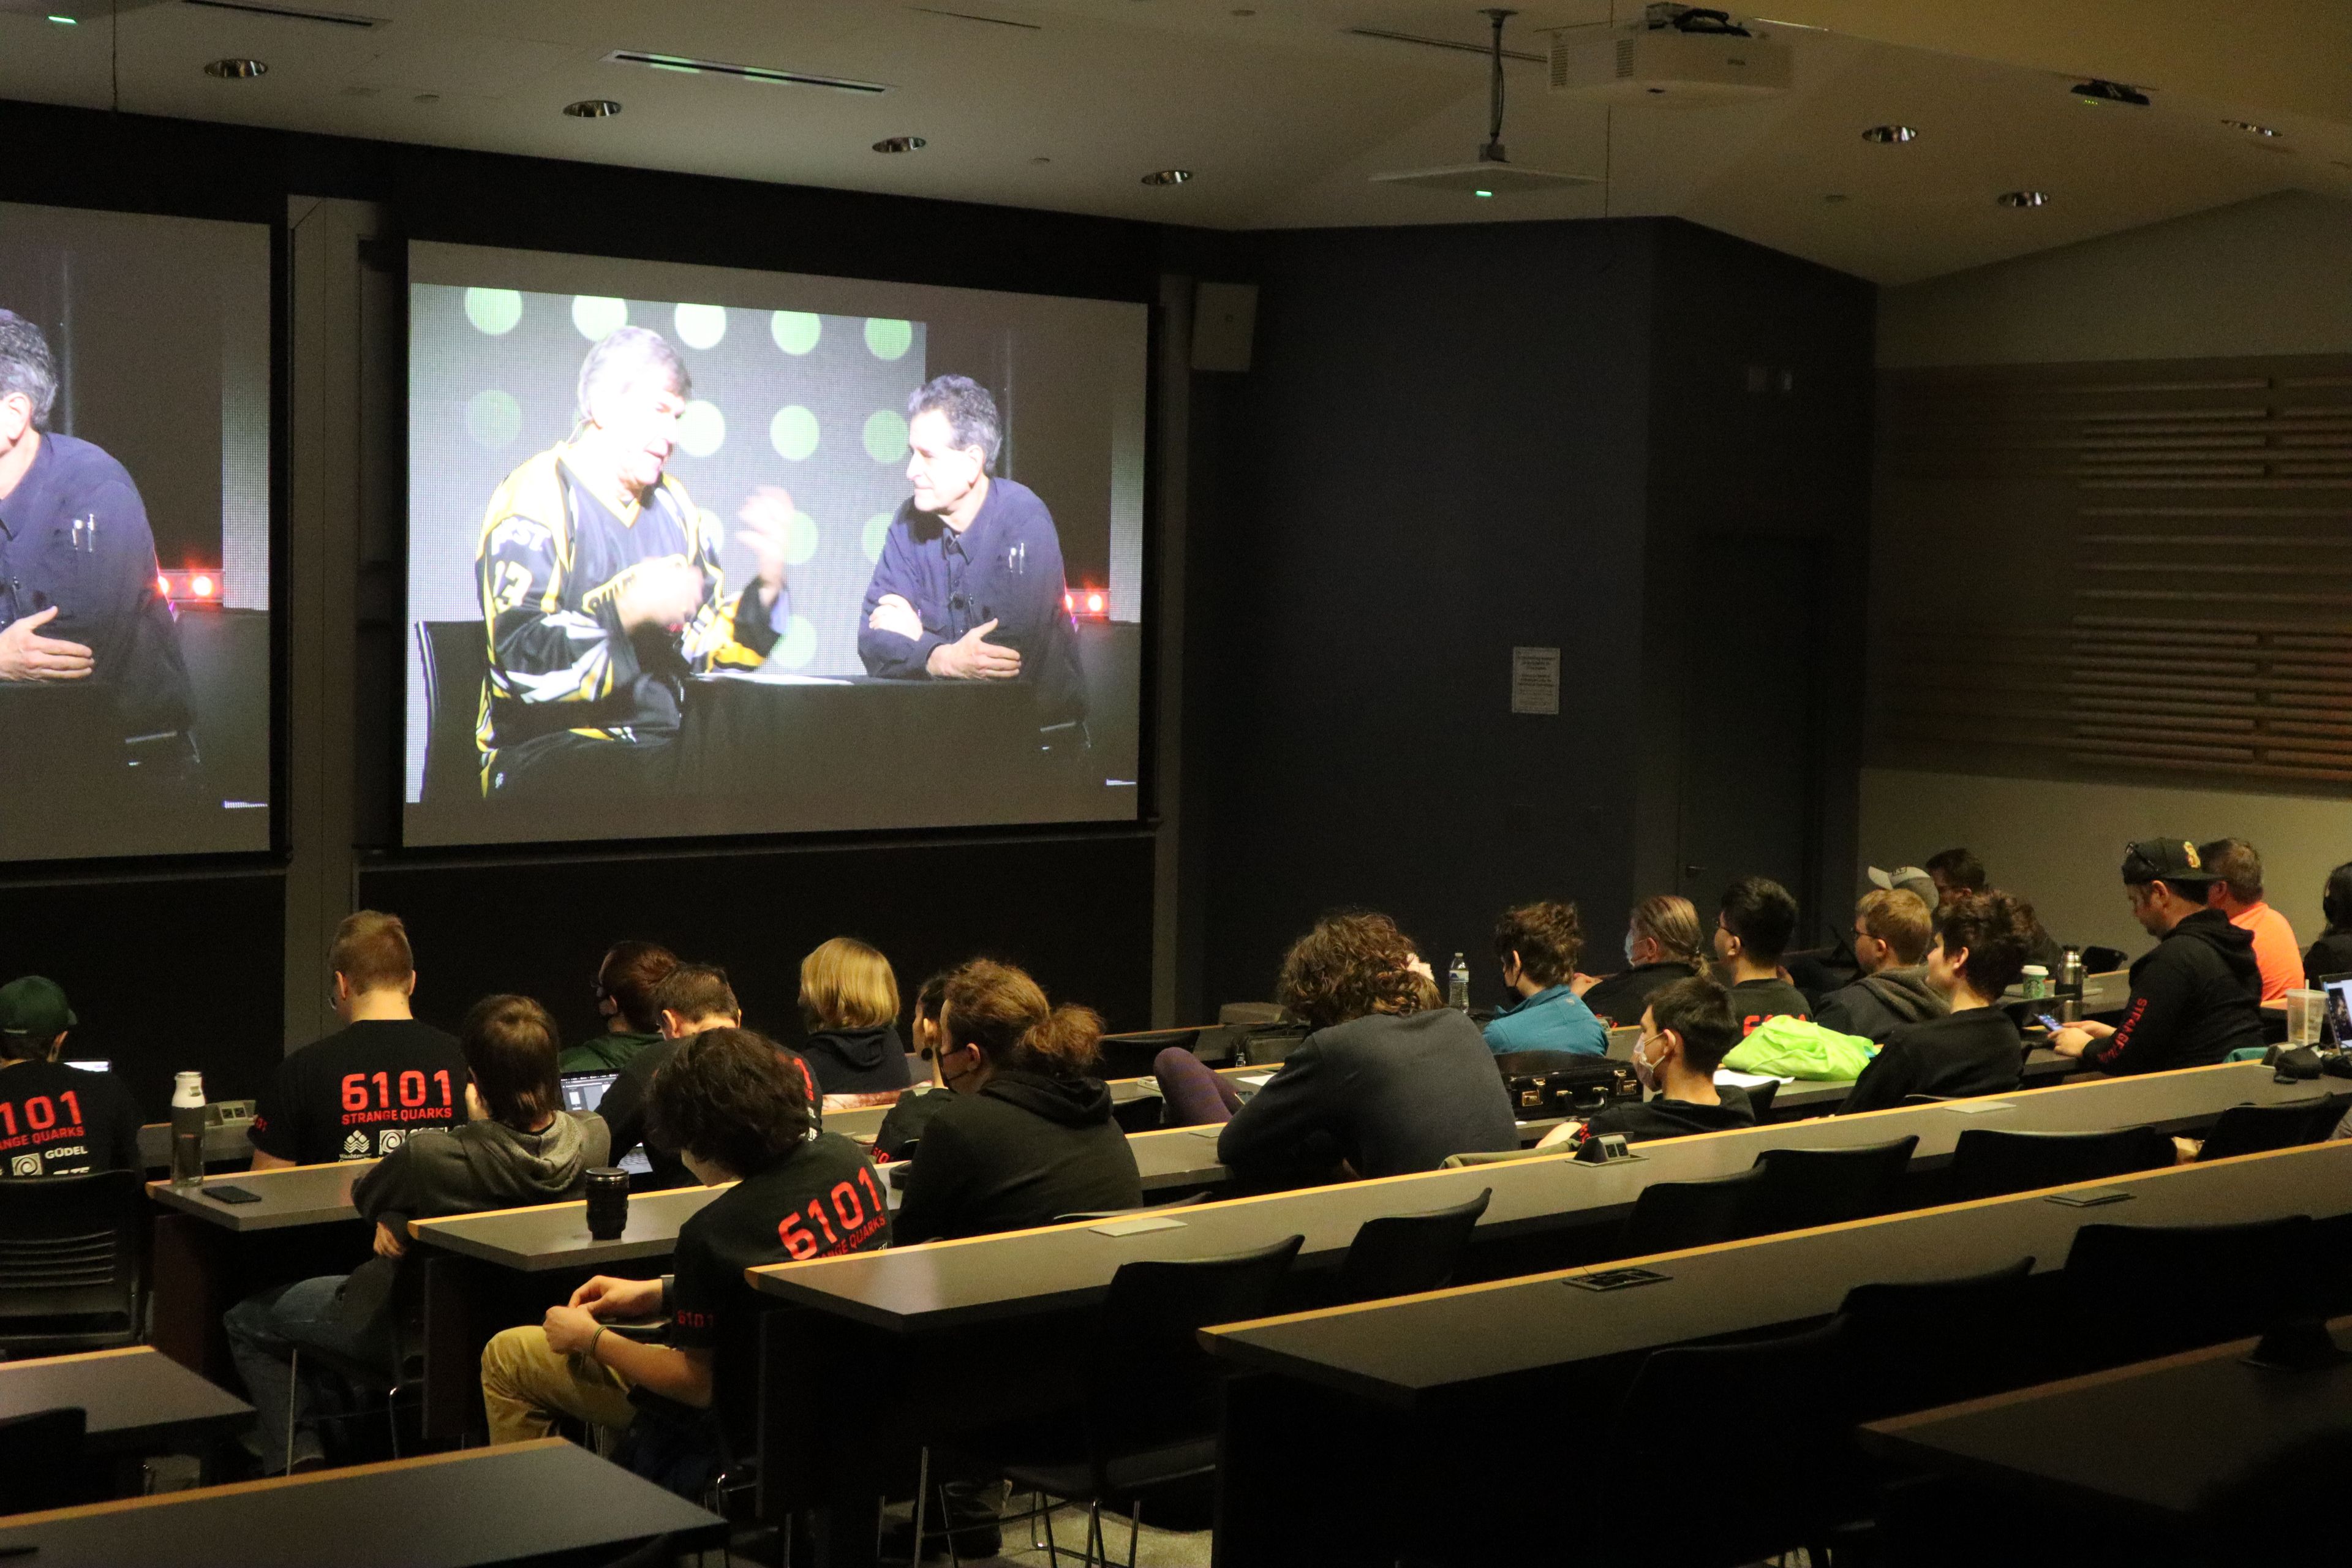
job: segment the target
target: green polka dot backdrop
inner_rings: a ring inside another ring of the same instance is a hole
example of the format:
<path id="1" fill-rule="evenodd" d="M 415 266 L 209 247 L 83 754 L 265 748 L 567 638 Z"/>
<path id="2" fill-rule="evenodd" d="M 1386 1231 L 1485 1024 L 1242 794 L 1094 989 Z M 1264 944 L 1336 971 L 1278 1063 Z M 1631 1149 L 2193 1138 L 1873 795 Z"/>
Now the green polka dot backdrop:
<path id="1" fill-rule="evenodd" d="M 794 511 L 786 537 L 793 618 L 776 659 L 808 675 L 862 675 L 855 644 L 858 613 L 883 530 L 908 493 L 905 404 L 929 374 L 923 322 L 417 283 L 411 290 L 410 615 L 424 621 L 478 618 L 473 562 L 483 514 L 492 494 L 512 468 L 570 435 L 581 363 L 594 340 L 625 323 L 659 332 L 681 356 L 694 383 L 669 467 L 698 509 L 722 525 L 726 592 L 738 592 L 752 575 L 751 552 L 736 540 L 737 514 L 756 487 L 779 486 L 792 494 Z"/>

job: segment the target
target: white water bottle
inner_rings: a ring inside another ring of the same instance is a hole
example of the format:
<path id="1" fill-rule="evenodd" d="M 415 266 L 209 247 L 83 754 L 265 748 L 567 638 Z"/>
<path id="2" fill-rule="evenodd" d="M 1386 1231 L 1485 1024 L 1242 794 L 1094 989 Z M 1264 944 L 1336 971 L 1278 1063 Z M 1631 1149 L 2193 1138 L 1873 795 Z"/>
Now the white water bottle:
<path id="1" fill-rule="evenodd" d="M 178 1072 L 172 1101 L 172 1182 L 176 1186 L 198 1184 L 204 1173 L 206 1109 L 201 1071 Z"/>
<path id="2" fill-rule="evenodd" d="M 1469 1008 L 1469 970 L 1464 954 L 1458 952 L 1453 957 L 1449 971 L 1448 1005 L 1454 1009 L 1466 1012 Z"/>

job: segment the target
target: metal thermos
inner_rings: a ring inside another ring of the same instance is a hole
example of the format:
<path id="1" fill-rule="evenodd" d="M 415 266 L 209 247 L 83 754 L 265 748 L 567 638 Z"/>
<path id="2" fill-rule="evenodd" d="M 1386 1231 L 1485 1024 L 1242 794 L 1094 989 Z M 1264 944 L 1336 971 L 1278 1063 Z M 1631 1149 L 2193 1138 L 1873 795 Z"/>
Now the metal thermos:
<path id="1" fill-rule="evenodd" d="M 174 1185 L 186 1186 L 200 1184 L 204 1173 L 206 1109 L 201 1071 L 178 1072 L 172 1101 L 172 1181 Z"/>
<path id="2" fill-rule="evenodd" d="M 593 1167 L 585 1172 L 587 1223 L 591 1238 L 601 1241 L 617 1240 L 623 1236 L 628 1222 L 629 1173 L 617 1167 Z"/>
<path id="3" fill-rule="evenodd" d="M 2080 998 L 2084 987 L 2084 971 L 2081 950 L 2070 944 L 2063 949 L 2059 976 L 2061 989 Z"/>

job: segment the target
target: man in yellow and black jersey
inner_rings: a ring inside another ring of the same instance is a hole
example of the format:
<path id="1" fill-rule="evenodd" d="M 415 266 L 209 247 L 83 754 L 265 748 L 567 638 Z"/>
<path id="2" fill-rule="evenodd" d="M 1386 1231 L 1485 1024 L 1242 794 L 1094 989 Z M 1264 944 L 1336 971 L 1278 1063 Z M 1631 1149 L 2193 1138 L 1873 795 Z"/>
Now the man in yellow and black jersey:
<path id="1" fill-rule="evenodd" d="M 717 531 L 667 468 L 692 386 L 686 365 L 658 332 L 624 325 L 591 348 L 578 379 L 579 422 L 571 438 L 529 459 L 504 479 L 485 513 L 476 568 L 489 657 L 477 730 L 485 795 L 601 794 L 656 788 L 679 725 L 686 676 L 717 668 L 757 668 L 790 621 L 783 542 L 793 503 L 783 490 L 762 487 L 743 506 L 738 537 L 755 552 L 756 581 L 739 595 L 725 596 Z"/>

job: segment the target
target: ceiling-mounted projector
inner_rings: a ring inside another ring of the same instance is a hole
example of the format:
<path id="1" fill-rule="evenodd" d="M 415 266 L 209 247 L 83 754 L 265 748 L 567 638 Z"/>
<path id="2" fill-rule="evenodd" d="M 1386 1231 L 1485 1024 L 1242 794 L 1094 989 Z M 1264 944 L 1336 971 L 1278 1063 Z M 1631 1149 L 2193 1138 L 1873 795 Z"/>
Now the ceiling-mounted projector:
<path id="1" fill-rule="evenodd" d="M 1563 29 L 1552 34 L 1549 54 L 1549 83 L 1555 92 L 1592 102 L 1698 105 L 1739 102 L 1788 91 L 1792 79 L 1790 49 L 1776 40 L 1757 37 L 1722 12 L 1674 5 L 1653 5 L 1633 31 Z"/>
<path id="2" fill-rule="evenodd" d="M 1595 176 L 1538 170 L 1510 163 L 1500 138 L 1504 110 L 1503 31 L 1506 19 L 1516 13 L 1508 9 L 1490 8 L 1482 13 L 1491 20 L 1492 37 L 1490 58 L 1490 134 L 1474 162 L 1371 175 L 1371 182 L 1465 194 L 1478 198 L 1598 183 Z"/>

